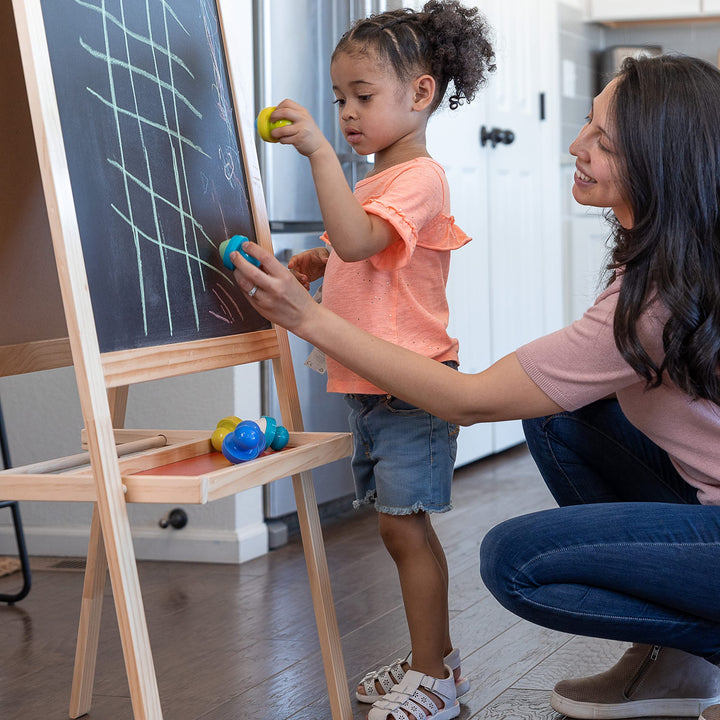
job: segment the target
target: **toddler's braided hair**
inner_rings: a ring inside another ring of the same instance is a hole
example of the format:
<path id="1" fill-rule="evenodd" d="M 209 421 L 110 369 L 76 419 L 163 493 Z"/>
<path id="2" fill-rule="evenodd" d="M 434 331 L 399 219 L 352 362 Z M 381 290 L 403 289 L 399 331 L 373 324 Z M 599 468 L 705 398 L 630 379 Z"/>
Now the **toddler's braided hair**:
<path id="1" fill-rule="evenodd" d="M 333 54 L 333 58 L 341 52 L 364 54 L 374 53 L 379 61 L 389 63 L 401 80 L 406 81 L 419 74 L 427 73 L 435 79 L 437 87 L 431 111 L 435 110 L 442 102 L 452 81 L 453 88 L 448 100 L 450 109 L 455 109 L 464 102 L 470 102 L 486 80 L 487 73 L 495 70 L 495 55 L 489 38 L 490 30 L 484 17 L 474 8 L 466 8 L 457 0 L 429 0 L 420 12 L 409 9 L 401 9 L 378 14 L 359 20 L 342 36 Z"/>

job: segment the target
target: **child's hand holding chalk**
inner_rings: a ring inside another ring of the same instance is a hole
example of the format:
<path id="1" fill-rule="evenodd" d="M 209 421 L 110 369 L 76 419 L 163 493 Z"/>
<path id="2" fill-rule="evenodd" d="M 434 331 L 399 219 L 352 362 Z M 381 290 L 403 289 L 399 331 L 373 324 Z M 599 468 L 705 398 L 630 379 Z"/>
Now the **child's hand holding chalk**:
<path id="1" fill-rule="evenodd" d="M 293 145 L 300 154 L 309 157 L 323 147 L 332 157 L 336 157 L 332 147 L 323 134 L 306 108 L 289 99 L 284 99 L 278 106 L 265 108 L 258 116 L 256 124 L 261 138 L 269 142 L 278 142 L 284 145 Z M 273 137 L 271 133 L 274 129 L 288 126 L 292 126 L 291 130 L 285 130 L 280 138 Z M 286 117 L 281 120 L 271 122 L 270 117 L 276 110 Z"/>
<path id="2" fill-rule="evenodd" d="M 271 135 L 272 130 L 292 124 L 290 120 L 283 119 L 271 122 L 270 117 L 277 107 L 272 106 L 262 109 L 256 118 L 256 127 L 260 136 L 264 141 L 274 143 L 279 141 Z"/>

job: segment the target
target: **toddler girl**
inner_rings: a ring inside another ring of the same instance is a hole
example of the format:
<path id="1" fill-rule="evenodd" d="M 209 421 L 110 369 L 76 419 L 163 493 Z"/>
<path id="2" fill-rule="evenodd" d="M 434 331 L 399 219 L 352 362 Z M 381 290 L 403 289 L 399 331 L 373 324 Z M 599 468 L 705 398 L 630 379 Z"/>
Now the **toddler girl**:
<path id="1" fill-rule="evenodd" d="M 310 250 L 293 257 L 288 266 L 305 285 L 324 275 L 322 304 L 370 333 L 457 368 L 458 342 L 447 335 L 448 309 L 445 291 L 451 252 L 470 240 L 453 221 L 445 172 L 427 153 L 425 126 L 450 89 L 449 109 L 471 100 L 495 61 L 485 21 L 476 11 L 451 0 L 432 0 L 419 12 L 398 9 L 358 21 L 341 39 L 332 55 L 331 74 L 341 129 L 348 143 L 359 155 L 374 155 L 374 166 L 352 192 L 334 150 L 305 109 L 289 99 L 280 103 L 269 119 L 292 121 L 272 131 L 273 137 L 309 158 L 325 227 L 327 247 Z M 372 703 L 369 720 L 393 718 L 454 718 L 460 713 L 456 697 L 470 686 L 460 675 L 460 658 L 450 639 L 448 611 L 448 576 L 445 555 L 430 521 L 430 512 L 448 512 L 458 427 L 395 398 L 328 358 L 328 391 L 346 394 L 354 443 L 353 469 L 358 504 L 372 502 L 378 511 L 382 539 L 397 567 L 411 642 L 411 656 L 365 676 L 356 691 L 358 701 Z"/>

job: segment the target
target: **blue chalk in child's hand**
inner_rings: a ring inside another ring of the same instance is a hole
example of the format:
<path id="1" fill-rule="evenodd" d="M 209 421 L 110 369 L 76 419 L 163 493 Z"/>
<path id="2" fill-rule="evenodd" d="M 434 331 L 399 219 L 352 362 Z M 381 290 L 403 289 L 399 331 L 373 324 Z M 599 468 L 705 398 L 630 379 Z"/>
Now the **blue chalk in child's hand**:
<path id="1" fill-rule="evenodd" d="M 239 252 L 245 260 L 258 267 L 260 266 L 260 261 L 246 253 L 241 247 L 243 243 L 248 241 L 248 238 L 242 235 L 235 235 L 229 239 L 222 242 L 219 247 L 219 251 L 225 267 L 231 270 L 235 270 L 235 267 L 230 259 L 230 255 L 234 252 Z"/>

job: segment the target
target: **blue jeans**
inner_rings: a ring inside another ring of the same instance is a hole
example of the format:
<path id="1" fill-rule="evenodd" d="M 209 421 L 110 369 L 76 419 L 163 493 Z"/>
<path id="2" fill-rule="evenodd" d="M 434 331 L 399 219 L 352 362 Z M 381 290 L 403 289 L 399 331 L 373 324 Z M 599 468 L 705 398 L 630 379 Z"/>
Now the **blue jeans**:
<path id="1" fill-rule="evenodd" d="M 486 585 L 501 604 L 519 616 L 537 624 L 567 633 L 676 647 L 720 664 L 720 507 L 699 505 L 695 492 L 676 471 L 666 453 L 628 422 L 615 400 L 603 400 L 578 410 L 523 422 L 528 446 L 544 479 L 560 507 L 511 519 L 490 530 L 481 546 L 481 575 Z"/>

